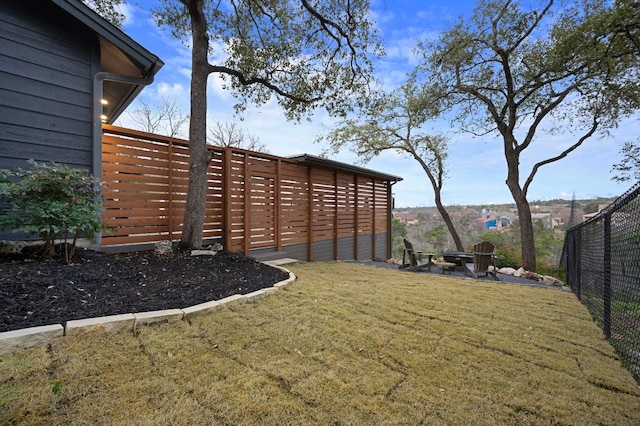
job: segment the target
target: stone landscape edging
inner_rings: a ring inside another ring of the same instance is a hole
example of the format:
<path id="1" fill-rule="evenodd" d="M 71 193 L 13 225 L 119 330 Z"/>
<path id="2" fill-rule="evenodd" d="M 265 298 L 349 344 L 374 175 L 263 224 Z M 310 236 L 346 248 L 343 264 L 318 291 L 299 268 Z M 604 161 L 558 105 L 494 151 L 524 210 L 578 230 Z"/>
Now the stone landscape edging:
<path id="1" fill-rule="evenodd" d="M 89 332 L 100 331 L 115 333 L 128 331 L 134 333 L 137 327 L 163 321 L 180 320 L 186 321 L 199 316 L 205 315 L 222 306 L 242 301 L 247 302 L 254 302 L 269 295 L 290 284 L 296 280 L 296 276 L 290 271 L 274 262 L 267 261 L 263 263 L 286 272 L 290 276 L 285 280 L 281 281 L 270 287 L 252 292 L 244 295 L 237 294 L 215 301 L 211 301 L 180 309 L 173 309 L 135 313 L 130 313 L 76 320 L 67 321 L 65 325 L 59 324 L 32 327 L 23 329 L 0 332 L 0 355 L 22 349 L 49 344 L 54 340 L 69 335 L 77 335 Z"/>

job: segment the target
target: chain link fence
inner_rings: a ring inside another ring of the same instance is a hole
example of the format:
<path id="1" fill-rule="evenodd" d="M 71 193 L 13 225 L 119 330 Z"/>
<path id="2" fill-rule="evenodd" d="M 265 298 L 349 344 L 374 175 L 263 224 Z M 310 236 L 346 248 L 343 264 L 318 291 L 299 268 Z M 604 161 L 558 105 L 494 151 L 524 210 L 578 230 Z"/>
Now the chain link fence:
<path id="1" fill-rule="evenodd" d="M 596 216 L 567 230 L 561 262 L 566 269 L 566 281 L 580 301 L 586 306 L 611 343 L 635 378 L 640 382 L 640 181 Z"/>

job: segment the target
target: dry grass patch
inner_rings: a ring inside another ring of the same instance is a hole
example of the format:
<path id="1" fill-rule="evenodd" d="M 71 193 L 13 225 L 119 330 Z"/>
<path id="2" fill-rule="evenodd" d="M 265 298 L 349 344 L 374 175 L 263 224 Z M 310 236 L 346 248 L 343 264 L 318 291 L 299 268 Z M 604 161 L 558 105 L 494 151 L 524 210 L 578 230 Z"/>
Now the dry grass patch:
<path id="1" fill-rule="evenodd" d="M 189 323 L 180 322 L 140 328 L 138 335 L 92 335 L 61 339 L 48 349 L 32 349 L 0 357 L 0 423 L 59 424 L 279 424 L 517 424 L 640 425 L 640 388 L 624 368 L 587 312 L 571 293 L 531 287 L 471 281 L 340 263 L 304 263 L 290 268 L 299 278 L 294 285 L 257 303 L 232 305 Z"/>

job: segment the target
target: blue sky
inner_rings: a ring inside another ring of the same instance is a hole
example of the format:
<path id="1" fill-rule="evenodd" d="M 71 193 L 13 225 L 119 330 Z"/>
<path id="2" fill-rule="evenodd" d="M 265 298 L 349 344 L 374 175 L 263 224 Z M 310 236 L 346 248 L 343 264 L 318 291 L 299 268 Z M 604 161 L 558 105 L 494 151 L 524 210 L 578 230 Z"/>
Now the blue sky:
<path id="1" fill-rule="evenodd" d="M 420 0 L 372 0 L 372 11 L 386 47 L 387 55 L 376 66 L 377 77 L 389 88 L 397 87 L 405 82 L 406 76 L 417 63 L 412 51 L 416 41 L 435 37 L 459 16 L 469 16 L 473 2 L 454 0 L 443 2 Z M 611 181 L 611 167 L 620 160 L 619 149 L 624 141 L 635 140 L 640 132 L 640 123 L 637 116 L 626 120 L 606 139 L 591 139 L 565 159 L 540 168 L 529 190 L 528 200 L 571 199 L 573 193 L 579 200 L 600 196 L 617 197 L 631 187 L 633 183 L 621 184 Z M 505 184 L 506 168 L 501 139 L 494 135 L 478 138 L 451 128 L 447 120 L 432 123 L 433 128 L 445 133 L 449 138 L 448 178 L 443 189 L 443 202 L 447 205 L 510 203 L 514 202 Z M 258 108 L 250 107 L 243 113 L 240 122 L 233 109 L 234 98 L 222 89 L 220 79 L 214 75 L 209 78 L 208 107 L 209 121 L 237 121 L 248 134 L 256 136 L 272 155 L 286 156 L 304 153 L 319 155 L 327 146 L 314 142 L 319 134 L 325 134 L 336 122 L 321 110 L 300 123 L 288 122 L 274 100 Z M 164 99 L 174 100 L 186 112 L 189 108 L 190 51 L 185 46 L 155 26 L 148 12 L 156 2 L 152 0 L 130 1 L 124 11 L 128 18 L 122 30 L 166 62 L 153 84 L 144 89 L 139 98 L 152 106 Z M 420 166 L 413 160 L 388 152 L 367 163 L 365 167 L 404 178 L 393 187 L 397 207 L 434 206 L 433 190 Z M 559 149 L 570 141 L 539 131 L 537 140 L 521 157 L 521 175 L 527 176 L 533 163 L 560 153 Z M 331 158 L 346 163 L 362 165 L 357 157 L 345 150 Z M 136 127 L 126 111 L 115 124 L 126 127 Z M 135 101 L 128 110 L 135 110 L 140 105 Z"/>

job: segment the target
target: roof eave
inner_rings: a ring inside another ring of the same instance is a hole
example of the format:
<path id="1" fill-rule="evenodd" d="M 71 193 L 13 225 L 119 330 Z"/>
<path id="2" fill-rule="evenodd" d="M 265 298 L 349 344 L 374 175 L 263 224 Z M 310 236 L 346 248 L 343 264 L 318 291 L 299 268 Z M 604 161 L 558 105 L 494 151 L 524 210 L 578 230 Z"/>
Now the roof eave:
<path id="1" fill-rule="evenodd" d="M 353 165 L 332 160 L 321 157 L 308 154 L 303 154 L 294 156 L 288 157 L 301 163 L 306 163 L 328 168 L 342 170 L 361 175 L 375 177 L 387 181 L 395 182 L 402 181 L 403 178 L 396 176 Z"/>
<path id="2" fill-rule="evenodd" d="M 161 59 L 146 49 L 121 30 L 107 21 L 94 11 L 87 6 L 76 0 L 52 0 L 52 2 L 107 40 L 116 46 L 126 54 L 133 59 L 144 65 L 145 69 L 143 75 L 149 75 L 150 72 L 157 72 L 164 64 Z"/>
<path id="3" fill-rule="evenodd" d="M 113 25 L 87 6 L 77 0 L 50 0 L 56 5 L 90 29 L 103 39 L 114 46 L 132 61 L 139 70 L 139 75 L 130 75 L 126 77 L 141 78 L 151 81 L 165 63 L 157 56 L 149 51 L 118 28 Z M 125 91 L 118 99 L 109 115 L 108 122 L 113 123 L 125 110 L 144 88 L 144 84 L 131 84 L 129 89 Z"/>

